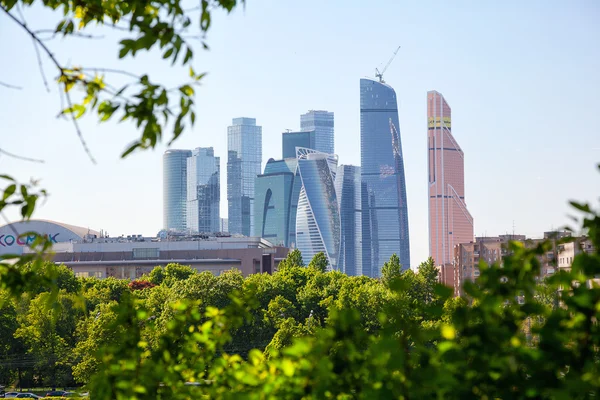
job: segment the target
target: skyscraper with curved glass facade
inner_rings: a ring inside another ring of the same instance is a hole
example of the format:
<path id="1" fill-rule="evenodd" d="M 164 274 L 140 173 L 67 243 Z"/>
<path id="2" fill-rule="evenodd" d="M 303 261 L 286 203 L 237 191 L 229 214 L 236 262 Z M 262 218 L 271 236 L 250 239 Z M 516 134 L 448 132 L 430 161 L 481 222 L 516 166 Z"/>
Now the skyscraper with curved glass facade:
<path id="1" fill-rule="evenodd" d="M 298 147 L 297 152 L 297 169 L 302 182 L 302 187 L 300 191 L 296 219 L 296 246 L 301 252 L 304 260 L 309 261 L 318 253 L 322 252 L 327 256 L 329 263 L 328 269 L 338 270 L 338 264 L 340 244 L 340 218 L 335 186 L 335 181 L 337 166 L 337 156 L 323 153 L 310 149 Z"/>
<path id="2" fill-rule="evenodd" d="M 186 229 L 186 213 L 187 191 L 187 158 L 193 154 L 190 150 L 185 150 L 169 149 L 163 155 L 163 229 L 170 229 L 182 231 Z"/>
<path id="3" fill-rule="evenodd" d="M 290 246 L 295 245 L 296 227 L 296 215 L 298 199 L 301 186 L 301 181 L 297 171 L 297 158 L 287 158 L 282 160 L 269 159 L 265 167 L 264 173 L 258 176 L 256 180 L 254 210 L 255 222 L 253 235 L 264 238 L 277 245 Z"/>
<path id="4" fill-rule="evenodd" d="M 363 274 L 373 277 L 379 277 L 383 264 L 394 252 L 399 256 L 403 269 L 410 268 L 409 230 L 405 179 L 396 96 L 394 89 L 386 83 L 368 79 L 360 79 L 361 158 L 361 180 L 363 260 Z"/>
<path id="5" fill-rule="evenodd" d="M 253 216 L 255 185 L 256 176 L 261 173 L 262 151 L 262 126 L 257 126 L 255 118 L 234 118 L 228 129 L 227 189 L 229 232 L 250 236 L 253 230 L 254 220 Z"/>

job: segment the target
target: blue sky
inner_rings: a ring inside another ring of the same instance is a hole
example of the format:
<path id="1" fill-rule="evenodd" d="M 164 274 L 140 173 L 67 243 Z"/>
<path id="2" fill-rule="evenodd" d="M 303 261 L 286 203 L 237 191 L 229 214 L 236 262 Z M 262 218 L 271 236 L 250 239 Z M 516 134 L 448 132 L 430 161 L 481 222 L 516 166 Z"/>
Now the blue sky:
<path id="1" fill-rule="evenodd" d="M 465 152 L 466 202 L 474 217 L 476 235 L 497 235 L 514 231 L 535 237 L 569 222 L 569 198 L 598 202 L 600 176 L 594 166 L 600 161 L 600 131 L 597 93 L 600 87 L 600 4 L 595 1 L 414 2 L 396 1 L 250 1 L 230 15 L 216 12 L 208 39 L 211 51 L 196 50 L 194 69 L 209 72 L 197 95 L 195 127 L 174 144 L 177 149 L 213 145 L 216 153 L 226 160 L 226 128 L 233 117 L 254 117 L 263 128 L 263 161 L 281 156 L 281 131 L 299 128 L 299 115 L 310 109 L 323 109 L 335 112 L 335 145 L 341 163 L 360 165 L 359 78 L 374 75 L 375 68 L 384 65 L 398 45 L 403 46 L 384 78 L 397 91 L 407 185 L 412 258 L 415 264 L 428 256 L 427 205 L 426 91 L 437 90 L 445 96 L 453 111 L 453 134 Z M 153 236 L 162 226 L 162 183 L 161 156 L 165 146 L 120 160 L 120 151 L 139 134 L 131 124 L 97 124 L 93 116 L 82 120 L 83 133 L 99 165 L 93 165 L 86 157 L 70 123 L 55 118 L 60 106 L 56 85 L 47 94 L 40 74 L 31 40 L 9 20 L 0 14 L 0 80 L 24 87 L 19 91 L 0 88 L 0 147 L 11 152 L 44 159 L 44 164 L 33 164 L 0 156 L 0 171 L 25 180 L 36 177 L 51 194 L 36 216 L 107 231 L 112 235 L 140 233 Z M 103 40 L 57 39 L 49 42 L 59 58 L 74 64 L 101 67 L 119 67 L 173 84 L 186 80 L 186 72 L 163 63 L 157 53 L 117 62 L 119 32 L 106 32 Z M 55 26 L 56 16 L 35 8 L 24 10 L 29 25 L 37 29 Z M 225 167 L 222 163 L 222 216 L 226 215 Z M 49 77 L 56 76 L 47 60 L 44 67 Z"/>

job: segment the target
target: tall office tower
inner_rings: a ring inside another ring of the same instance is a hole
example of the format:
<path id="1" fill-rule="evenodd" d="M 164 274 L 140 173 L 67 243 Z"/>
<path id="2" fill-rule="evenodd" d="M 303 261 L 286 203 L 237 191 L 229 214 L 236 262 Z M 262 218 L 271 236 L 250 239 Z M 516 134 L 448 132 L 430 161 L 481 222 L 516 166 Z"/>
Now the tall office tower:
<path id="1" fill-rule="evenodd" d="M 192 155 L 187 160 L 187 229 L 194 233 L 207 232 L 220 232 L 220 158 L 214 156 L 214 151 L 212 147 L 206 148 L 197 148 L 192 151 Z"/>
<path id="2" fill-rule="evenodd" d="M 257 126 L 255 118 L 233 118 L 232 126 L 228 126 L 228 147 L 227 180 L 228 220 L 230 233 L 250 236 L 253 230 L 253 210 L 255 179 L 261 172 L 262 150 L 262 127 Z"/>
<path id="3" fill-rule="evenodd" d="M 316 149 L 316 131 L 312 130 L 313 131 L 301 131 L 297 132 L 289 131 L 282 133 L 282 159 L 292 158 L 296 158 L 296 148 L 299 147 L 312 149 Z"/>
<path id="4" fill-rule="evenodd" d="M 338 167 L 335 182 L 337 198 L 340 212 L 340 221 L 341 237 L 339 261 L 339 270 L 351 276 L 362 275 L 362 222 L 361 199 L 361 180 L 360 167 L 349 165 L 342 165 Z"/>
<path id="5" fill-rule="evenodd" d="M 369 79 L 360 79 L 361 158 L 361 185 L 363 248 L 363 274 L 379 278 L 383 264 L 395 253 L 399 256 L 403 269 L 410 268 L 409 229 L 404 168 L 400 135 L 396 94 L 392 87 L 383 82 Z"/>
<path id="6" fill-rule="evenodd" d="M 465 204 L 464 171 L 464 153 L 454 138 L 451 132 L 451 109 L 441 94 L 435 91 L 428 91 L 427 96 L 428 142 L 429 223 L 429 241 L 430 255 L 435 261 L 437 265 L 444 265 L 453 263 L 454 246 L 459 244 L 472 242 L 474 237 L 474 230 L 473 219 Z"/>
<path id="7" fill-rule="evenodd" d="M 299 196 L 296 220 L 296 246 L 302 254 L 304 261 L 309 262 L 318 252 L 323 252 L 329 260 L 328 270 L 338 270 L 340 242 L 340 218 L 335 187 L 335 180 L 337 169 L 337 156 L 327 154 L 313 150 L 299 147 L 297 151 L 297 168 L 302 184 Z"/>
<path id="8" fill-rule="evenodd" d="M 166 150 L 163 156 L 163 229 L 170 229 L 182 231 L 186 230 L 186 213 L 187 191 L 187 159 L 193 153 L 189 150 Z"/>
<path id="9" fill-rule="evenodd" d="M 290 246 L 295 246 L 297 205 L 301 186 L 301 180 L 297 171 L 297 160 L 293 158 L 279 160 L 269 159 L 265 167 L 264 173 L 256 178 L 254 210 L 255 222 L 253 235 L 264 238 L 277 245 Z"/>
<path id="10" fill-rule="evenodd" d="M 311 110 L 307 113 L 301 115 L 300 120 L 301 131 L 315 131 L 315 147 L 308 147 L 327 154 L 334 154 L 334 114 L 335 113 L 321 110 Z"/>

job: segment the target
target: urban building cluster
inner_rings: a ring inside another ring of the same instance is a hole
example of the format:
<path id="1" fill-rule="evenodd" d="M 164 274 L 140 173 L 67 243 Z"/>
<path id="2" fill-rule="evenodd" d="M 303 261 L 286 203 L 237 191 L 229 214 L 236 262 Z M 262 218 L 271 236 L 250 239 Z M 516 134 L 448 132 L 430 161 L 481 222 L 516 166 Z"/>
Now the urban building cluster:
<path id="1" fill-rule="evenodd" d="M 167 150 L 163 156 L 163 228 L 155 238 L 134 236 L 111 238 L 105 234 L 51 221 L 33 221 L 28 225 L 10 224 L 0 228 L 0 253 L 13 245 L 25 253 L 28 249 L 12 233 L 34 231 L 46 234 L 56 242 L 54 260 L 66 264 L 80 276 L 134 278 L 148 272 L 153 266 L 176 262 L 184 263 L 200 270 L 218 273 L 234 267 L 246 274 L 273 271 L 291 248 L 299 248 L 306 263 L 320 251 L 326 255 L 330 270 L 338 270 L 350 275 L 380 276 L 382 266 L 396 253 L 404 270 L 411 267 L 407 192 L 396 93 L 379 72 L 376 79 L 360 79 L 360 166 L 340 164 L 334 148 L 334 112 L 313 109 L 300 116 L 300 130 L 281 133 L 281 156 L 269 158 L 262 171 L 262 129 L 253 118 L 234 118 L 227 131 L 226 177 L 228 216 L 221 219 L 221 160 L 212 147 L 201 147 L 191 150 Z M 453 135 L 451 108 L 441 93 L 430 90 L 427 94 L 427 136 L 429 253 L 438 269 L 440 281 L 454 288 L 456 295 L 461 295 L 464 282 L 477 278 L 479 261 L 489 263 L 500 262 L 510 252 L 509 241 L 518 241 L 533 247 L 541 240 L 560 239 L 566 232 L 546 232 L 543 239 L 529 239 L 521 235 L 502 235 L 495 237 L 474 237 L 474 220 L 467 207 L 465 198 L 464 153 Z M 542 276 L 551 275 L 558 268 L 569 268 L 575 255 L 582 251 L 591 251 L 591 243 L 583 236 L 570 243 L 556 244 L 551 252 L 540 257 Z"/>
<path id="2" fill-rule="evenodd" d="M 334 148 L 334 112 L 312 110 L 300 116 L 300 130 L 282 132 L 281 156 L 268 159 L 264 171 L 260 171 L 262 156 L 262 130 L 254 118 L 235 118 L 228 129 L 227 180 L 228 234 L 259 237 L 281 246 L 299 249 L 306 260 L 323 251 L 329 262 L 329 268 L 351 274 L 379 277 L 382 265 L 395 253 L 399 256 L 404 269 L 410 268 L 410 249 L 407 199 L 396 92 L 380 76 L 378 80 L 360 79 L 361 167 L 340 164 Z M 163 156 L 164 184 L 163 228 L 168 231 L 195 234 L 223 231 L 223 225 L 218 226 L 220 204 L 219 159 L 211 148 L 198 148 L 194 150 L 167 150 Z"/>

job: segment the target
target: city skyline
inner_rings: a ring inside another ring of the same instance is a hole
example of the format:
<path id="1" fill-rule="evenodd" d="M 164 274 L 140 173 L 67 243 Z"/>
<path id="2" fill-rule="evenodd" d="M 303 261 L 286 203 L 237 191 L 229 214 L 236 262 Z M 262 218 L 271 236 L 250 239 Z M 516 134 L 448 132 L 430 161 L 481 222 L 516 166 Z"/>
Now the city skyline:
<path id="1" fill-rule="evenodd" d="M 281 132 L 288 128 L 297 129 L 298 114 L 311 109 L 324 109 L 336 112 L 335 148 L 342 164 L 360 165 L 357 78 L 374 75 L 374 69 L 384 63 L 399 44 L 403 46 L 385 78 L 398 92 L 410 217 L 412 265 L 424 260 L 428 256 L 427 173 L 424 132 L 426 113 L 422 97 L 433 88 L 451 98 L 453 107 L 461 110 L 451 121 L 466 155 L 465 174 L 469 209 L 477 221 L 476 235 L 500 234 L 514 230 L 532 236 L 568 223 L 569 199 L 597 202 L 597 193 L 589 182 L 595 182 L 600 150 L 600 128 L 585 123 L 585 115 L 594 115 L 593 87 L 599 86 L 600 50 L 593 44 L 600 31 L 595 21 L 599 5 L 589 2 L 566 4 L 533 2 L 525 4 L 508 2 L 501 7 L 475 3 L 468 7 L 386 4 L 374 8 L 338 7 L 332 4 L 307 3 L 320 9 L 318 16 L 308 12 L 311 7 L 257 4 L 227 16 L 216 14 L 208 42 L 212 51 L 202 53 L 193 66 L 196 71 L 209 72 L 198 89 L 196 126 L 174 143 L 174 149 L 213 146 L 217 155 L 227 158 L 225 128 L 236 115 L 250 115 L 262 122 L 264 147 L 263 166 L 270 156 L 278 158 Z M 106 230 L 116 235 L 134 233 L 155 234 L 161 223 L 162 195 L 160 185 L 163 147 L 119 160 L 120 152 L 139 134 L 129 123 L 98 125 L 93 117 L 81 118 L 82 133 L 99 164 L 95 166 L 88 161 L 69 122 L 54 118 L 59 108 L 55 87 L 46 94 L 29 38 L 7 23 L 0 32 L 15 39 L 5 44 L 7 53 L 24 54 L 10 66 L 1 67 L 3 79 L 23 86 L 23 90 L 2 92 L 0 116 L 3 122 L 3 148 L 14 153 L 44 159 L 46 164 L 33 164 L 1 156 L 0 164 L 23 182 L 35 177 L 51 195 L 35 216 Z M 92 49 L 82 46 L 77 58 L 90 65 L 115 66 L 115 52 L 99 40 Z M 126 61 L 125 69 L 171 79 L 176 71 L 156 65 L 153 56 Z M 36 9 L 26 9 L 26 18 L 33 24 L 45 19 Z M 347 21 L 334 33 L 329 22 L 333 17 Z M 299 22 L 310 18 L 316 28 L 307 33 Z M 41 109 L 40 118 L 33 120 L 22 110 Z M 444 54 L 443 66 L 432 61 L 432 54 Z M 69 47 L 57 42 L 57 55 L 64 55 Z M 219 96 L 226 91 L 237 93 L 224 103 Z M 242 72 L 235 65 L 240 56 L 247 61 Z M 109 189 L 100 197 L 92 189 L 99 186 Z M 319 59 L 318 66 L 300 62 L 310 58 Z M 291 93 L 282 107 L 281 90 Z M 221 201 L 221 215 L 227 216 L 227 203 Z M 226 199 L 226 188 L 221 187 L 221 198 Z M 510 186 L 512 195 L 500 190 Z M 221 181 L 227 175 L 222 164 Z M 18 214 L 8 214 L 9 219 L 18 219 Z M 320 39 L 324 46 L 311 45 Z"/>

